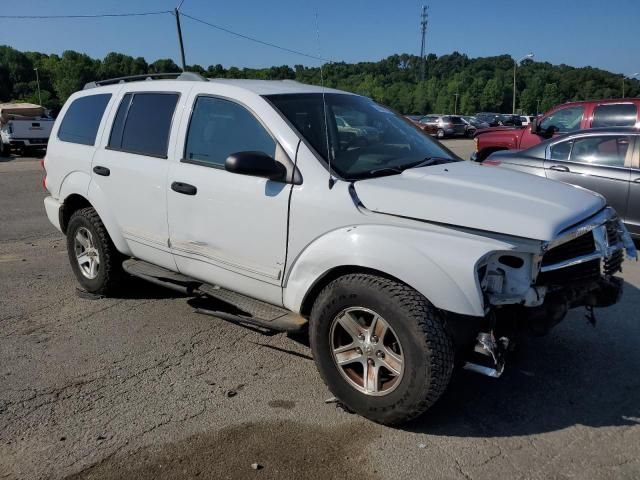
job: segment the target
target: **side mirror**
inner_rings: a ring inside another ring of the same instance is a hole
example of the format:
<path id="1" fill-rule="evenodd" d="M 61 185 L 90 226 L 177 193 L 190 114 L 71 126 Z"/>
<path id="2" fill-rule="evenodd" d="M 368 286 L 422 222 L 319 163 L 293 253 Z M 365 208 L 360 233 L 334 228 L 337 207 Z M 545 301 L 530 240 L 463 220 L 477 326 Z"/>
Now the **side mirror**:
<path id="1" fill-rule="evenodd" d="M 531 133 L 536 134 L 540 133 L 539 132 L 539 127 L 537 118 L 534 118 L 531 122 Z"/>
<path id="2" fill-rule="evenodd" d="M 225 161 L 225 170 L 229 172 L 234 173 L 264 178 L 274 181 L 286 181 L 286 167 L 268 155 L 262 152 L 254 151 L 246 151 L 230 154 Z"/>

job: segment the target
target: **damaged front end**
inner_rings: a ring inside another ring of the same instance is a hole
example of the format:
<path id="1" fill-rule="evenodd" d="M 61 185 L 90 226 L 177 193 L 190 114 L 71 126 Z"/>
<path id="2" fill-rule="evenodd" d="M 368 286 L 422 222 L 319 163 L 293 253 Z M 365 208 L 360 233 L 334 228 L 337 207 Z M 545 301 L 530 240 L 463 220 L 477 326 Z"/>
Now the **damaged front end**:
<path id="1" fill-rule="evenodd" d="M 606 208 L 591 218 L 560 233 L 554 240 L 541 243 L 539 253 L 525 253 L 510 251 L 492 253 L 480 261 L 477 268 L 478 282 L 484 298 L 486 315 L 485 320 L 485 330 L 477 335 L 476 342 L 465 368 L 496 377 L 500 375 L 504 366 L 504 353 L 511 339 L 523 333 L 539 336 L 544 335 L 564 318 L 570 309 L 583 306 L 589 310 L 588 318 L 595 324 L 592 308 L 610 306 L 618 302 L 622 294 L 623 280 L 615 275 L 621 270 L 625 252 L 629 258 L 637 260 L 637 252 L 628 231 L 613 209 Z"/>

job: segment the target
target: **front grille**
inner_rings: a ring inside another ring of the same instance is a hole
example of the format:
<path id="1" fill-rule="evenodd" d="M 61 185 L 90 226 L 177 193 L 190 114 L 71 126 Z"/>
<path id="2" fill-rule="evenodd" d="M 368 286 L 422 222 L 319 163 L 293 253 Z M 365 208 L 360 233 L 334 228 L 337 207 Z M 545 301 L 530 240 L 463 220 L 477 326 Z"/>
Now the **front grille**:
<path id="1" fill-rule="evenodd" d="M 590 261 L 556 270 L 545 272 L 539 274 L 536 282 L 538 285 L 557 286 L 582 284 L 597 281 L 600 277 L 600 260 L 596 259 Z"/>
<path id="2" fill-rule="evenodd" d="M 623 262 L 624 258 L 624 254 L 623 250 L 616 250 L 611 256 L 605 259 L 604 268 L 603 270 L 606 275 L 613 275 L 621 270 L 621 266 Z"/>
<path id="3" fill-rule="evenodd" d="M 543 255 L 542 266 L 552 265 L 557 263 L 593 253 L 596 248 L 593 234 L 592 232 L 588 232 L 570 241 L 551 249 Z"/>
<path id="4" fill-rule="evenodd" d="M 606 224 L 606 229 L 608 241 L 608 245 L 615 245 L 621 240 L 620 235 L 618 228 L 618 220 L 609 220 Z"/>

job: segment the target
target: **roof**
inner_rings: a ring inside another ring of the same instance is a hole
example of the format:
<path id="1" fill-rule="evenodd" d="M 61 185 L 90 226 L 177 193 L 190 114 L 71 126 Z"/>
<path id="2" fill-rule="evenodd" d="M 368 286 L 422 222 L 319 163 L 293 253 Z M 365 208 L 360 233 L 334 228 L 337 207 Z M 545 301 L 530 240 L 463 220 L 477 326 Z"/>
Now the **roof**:
<path id="1" fill-rule="evenodd" d="M 262 80 L 240 79 L 231 79 L 213 78 L 208 81 L 215 84 L 228 85 L 243 89 L 259 95 L 287 94 L 302 93 L 339 93 L 348 94 L 348 92 L 333 89 L 325 87 L 301 83 L 294 80 Z"/>
<path id="2" fill-rule="evenodd" d="M 84 90 L 102 87 L 117 86 L 124 84 L 137 84 L 148 81 L 159 82 L 170 82 L 174 81 L 187 82 L 203 82 L 229 86 L 259 95 L 284 94 L 307 93 L 337 93 L 350 94 L 346 92 L 319 86 L 305 84 L 292 80 L 263 80 L 241 79 L 206 78 L 199 74 L 192 72 L 180 72 L 176 73 L 156 73 L 128 76 L 89 82 L 84 86 Z"/>

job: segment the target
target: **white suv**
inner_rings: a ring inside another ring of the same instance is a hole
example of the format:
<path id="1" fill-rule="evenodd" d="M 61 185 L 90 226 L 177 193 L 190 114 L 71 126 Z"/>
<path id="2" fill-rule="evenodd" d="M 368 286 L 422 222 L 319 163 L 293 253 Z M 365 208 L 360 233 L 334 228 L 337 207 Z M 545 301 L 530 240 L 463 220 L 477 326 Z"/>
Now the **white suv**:
<path id="1" fill-rule="evenodd" d="M 613 275 L 620 270 L 624 249 L 635 255 L 628 233 L 603 198 L 589 191 L 530 175 L 464 162 L 398 115 L 365 97 L 290 81 L 206 80 L 191 73 L 168 79 L 134 78 L 92 83 L 69 98 L 55 123 L 45 161 L 48 219 L 67 236 L 70 263 L 81 285 L 89 292 L 108 294 L 122 287 L 128 273 L 184 292 L 215 297 L 236 307 L 233 311 L 203 311 L 224 319 L 286 331 L 309 328 L 311 348 L 322 377 L 336 397 L 349 408 L 377 422 L 393 424 L 413 418 L 431 406 L 446 389 L 455 365 L 499 377 L 509 339 L 523 331 L 542 334 L 561 319 L 569 308 L 609 306 L 619 300 L 623 282 Z M 377 133 L 365 142 L 338 127 L 339 118 Z"/>

